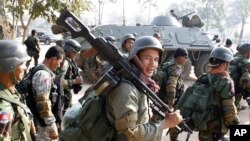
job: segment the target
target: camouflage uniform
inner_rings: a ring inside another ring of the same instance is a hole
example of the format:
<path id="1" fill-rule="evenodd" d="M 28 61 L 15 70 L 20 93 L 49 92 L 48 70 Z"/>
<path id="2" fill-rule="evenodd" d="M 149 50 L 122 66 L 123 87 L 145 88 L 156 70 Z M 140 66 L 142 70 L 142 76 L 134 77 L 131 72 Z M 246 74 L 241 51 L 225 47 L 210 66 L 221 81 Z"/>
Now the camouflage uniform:
<path id="1" fill-rule="evenodd" d="M 34 58 L 34 66 L 37 66 L 38 64 L 39 54 L 39 50 L 37 49 L 41 49 L 39 47 L 39 40 L 37 36 L 30 35 L 30 37 L 29 35 L 24 43 L 24 45 L 25 43 L 27 47 L 27 51 L 29 56 Z M 27 67 L 29 67 L 31 61 L 28 61 L 26 64 Z"/>
<path id="2" fill-rule="evenodd" d="M 199 140 L 202 141 L 217 141 L 220 139 L 224 138 L 224 136 L 228 131 L 228 127 L 231 125 L 235 125 L 239 124 L 239 119 L 237 115 L 237 111 L 235 106 L 233 97 L 235 92 L 233 80 L 231 79 L 226 67 L 225 66 L 229 64 L 233 59 L 233 54 L 230 49 L 223 47 L 219 47 L 221 48 L 214 48 L 211 53 L 210 56 L 209 61 L 211 68 L 210 73 L 212 77 L 211 78 L 213 88 L 214 92 L 213 99 L 213 105 L 215 106 L 211 112 L 212 112 L 210 119 L 207 123 L 207 129 L 204 131 L 199 131 Z M 224 66 L 221 67 L 222 64 L 226 64 Z"/>
<path id="3" fill-rule="evenodd" d="M 184 85 L 182 75 L 183 67 L 184 66 L 179 64 L 174 60 L 168 65 L 171 65 L 167 68 L 166 73 L 168 78 L 163 78 L 166 79 L 167 79 L 165 89 L 166 93 L 165 93 L 166 95 L 161 98 L 170 108 L 174 108 L 173 107 L 175 103 L 176 99 L 177 98 L 181 95 L 180 91 L 181 92 Z M 164 63 L 163 66 L 164 68 Z"/>
<path id="4" fill-rule="evenodd" d="M 65 96 L 64 110 L 65 110 L 70 107 L 72 106 L 72 94 L 71 90 L 74 88 L 73 79 L 75 79 L 77 75 L 78 74 L 79 74 L 77 66 L 75 62 L 71 59 L 67 57 L 66 57 L 63 63 L 63 66 L 61 70 L 64 74 L 65 72 L 64 80 L 65 78 L 64 83 L 64 98 Z"/>
<path id="5" fill-rule="evenodd" d="M 3 95 L 7 97 L 13 101 L 19 101 L 19 95 L 16 93 L 12 93 L 7 89 L 0 85 L 0 112 L 0 140 L 3 141 L 8 141 L 12 140 L 19 141 L 31 141 L 30 132 L 30 127 L 31 115 L 30 111 L 26 105 L 22 104 L 24 106 L 18 106 L 20 105 L 13 104 L 7 100 L 6 100 L 1 96 Z"/>
<path id="6" fill-rule="evenodd" d="M 217 73 L 213 73 L 212 75 L 211 73 L 211 80 L 213 85 L 215 89 L 214 102 L 216 107 L 212 109 L 214 109 L 211 119 L 207 124 L 208 128 L 206 131 L 199 131 L 199 140 L 202 141 L 215 141 L 219 140 L 222 136 L 228 132 L 228 129 L 230 125 L 234 125 L 239 123 L 239 119 L 237 115 L 236 108 L 234 104 L 233 96 L 234 94 L 234 85 L 232 79 L 228 76 L 226 76 L 222 74 Z M 203 81 L 208 81 L 207 77 L 202 77 L 205 79 L 200 79 L 201 83 L 209 83 Z"/>
<path id="7" fill-rule="evenodd" d="M 34 135 L 35 131 L 31 129 L 32 122 L 30 110 L 20 101 L 20 95 L 16 91 L 15 86 L 22 78 L 22 74 L 25 68 L 24 69 L 23 63 L 29 60 L 31 58 L 27 54 L 27 52 L 23 49 L 21 44 L 13 40 L 0 40 L 0 57 L 1 55 L 0 64 L 0 75 L 1 79 L 0 86 L 0 141 L 8 141 L 12 140 L 19 141 L 31 141 L 31 134 Z"/>
<path id="8" fill-rule="evenodd" d="M 230 65 L 229 70 L 231 72 L 230 75 L 234 80 L 235 90 L 235 104 L 238 110 L 239 110 L 241 105 L 240 106 L 240 102 L 244 93 L 244 87 L 241 86 L 239 82 L 240 80 L 240 79 L 244 73 L 248 73 L 249 72 L 250 64 L 250 59 L 244 57 L 240 55 L 238 57 L 234 57 L 234 61 L 232 61 Z M 238 70 L 235 72 L 234 68 Z"/>
<path id="9" fill-rule="evenodd" d="M 37 111 L 39 115 L 36 115 L 39 117 L 33 117 L 36 119 L 36 123 L 38 131 L 37 139 L 42 141 L 42 140 L 46 141 L 50 141 L 49 135 L 50 129 L 54 129 L 57 128 L 56 125 L 56 120 L 52 112 L 52 103 L 50 99 L 51 95 L 51 90 L 53 83 L 54 76 L 55 77 L 52 71 L 48 72 L 51 69 L 47 68 L 48 71 L 44 70 L 40 70 L 35 73 L 32 79 L 32 85 L 34 89 L 35 93 L 36 101 Z M 43 121 L 42 122 L 38 120 L 40 119 Z M 44 67 L 47 67 L 45 64 Z"/>

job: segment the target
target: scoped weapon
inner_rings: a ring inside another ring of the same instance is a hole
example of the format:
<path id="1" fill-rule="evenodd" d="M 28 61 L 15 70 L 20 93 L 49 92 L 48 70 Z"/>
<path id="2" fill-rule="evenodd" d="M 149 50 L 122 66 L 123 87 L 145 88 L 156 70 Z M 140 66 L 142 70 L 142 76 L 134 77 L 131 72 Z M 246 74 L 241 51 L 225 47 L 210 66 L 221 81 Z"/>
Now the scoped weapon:
<path id="1" fill-rule="evenodd" d="M 155 94 L 139 79 L 138 74 L 133 68 L 129 62 L 122 54 L 112 43 L 108 42 L 103 38 L 96 38 L 91 32 L 90 34 L 89 28 L 70 12 L 66 8 L 57 20 L 57 24 L 65 28 L 71 32 L 72 38 L 82 37 L 86 39 L 104 60 L 108 61 L 113 67 L 109 71 L 105 73 L 99 81 L 95 84 L 94 88 L 96 91 L 97 95 L 101 93 L 101 90 L 111 88 L 108 86 L 113 86 L 117 84 L 120 80 L 119 74 L 132 82 L 135 86 L 147 96 L 152 102 L 151 108 L 164 118 L 166 112 L 172 112 L 168 106 L 158 98 L 156 94 Z M 191 133 L 192 135 L 192 130 L 188 127 L 184 121 L 177 127 L 180 128 L 180 127 L 183 129 L 180 129 L 188 132 L 188 138 Z M 71 24 L 73 19 L 74 25 Z"/>

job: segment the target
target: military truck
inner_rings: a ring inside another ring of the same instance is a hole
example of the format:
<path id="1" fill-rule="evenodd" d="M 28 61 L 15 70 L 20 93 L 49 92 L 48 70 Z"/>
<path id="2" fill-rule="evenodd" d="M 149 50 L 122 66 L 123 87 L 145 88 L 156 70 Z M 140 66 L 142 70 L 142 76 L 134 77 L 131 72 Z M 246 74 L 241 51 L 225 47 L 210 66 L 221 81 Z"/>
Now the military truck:
<path id="1" fill-rule="evenodd" d="M 121 46 L 121 42 L 122 38 L 125 34 L 132 33 L 138 37 L 146 35 L 154 36 L 153 35 L 158 32 L 161 36 L 161 40 L 165 51 L 164 58 L 164 62 L 169 61 L 173 58 L 173 53 L 177 47 L 186 47 L 189 53 L 189 57 L 185 66 L 184 77 L 188 77 L 190 73 L 193 65 L 194 73 L 198 77 L 205 72 L 208 72 L 209 69 L 208 64 L 209 56 L 211 51 L 214 47 L 214 43 L 211 40 L 208 34 L 200 28 L 204 25 L 197 15 L 194 15 L 190 20 L 187 16 L 183 16 L 183 20 L 179 23 L 175 18 L 168 16 L 158 16 L 154 18 L 150 25 L 142 25 L 138 24 L 135 26 L 127 26 L 111 25 L 113 24 L 107 25 L 102 25 L 92 28 L 92 33 L 97 37 L 103 37 L 112 36 L 116 37 L 116 45 L 119 49 Z M 83 48 L 83 51 L 91 47 L 91 45 L 83 38 L 76 39 L 80 42 Z M 86 63 L 84 59 L 79 58 L 77 61 L 78 66 L 84 70 L 86 70 Z M 96 77 L 92 77 L 93 73 L 95 73 L 93 69 L 98 66 L 92 64 L 92 69 L 89 69 L 92 74 L 87 73 L 83 71 L 86 76 L 85 77 L 91 76 L 90 80 Z M 87 66 L 90 65 L 88 62 Z"/>

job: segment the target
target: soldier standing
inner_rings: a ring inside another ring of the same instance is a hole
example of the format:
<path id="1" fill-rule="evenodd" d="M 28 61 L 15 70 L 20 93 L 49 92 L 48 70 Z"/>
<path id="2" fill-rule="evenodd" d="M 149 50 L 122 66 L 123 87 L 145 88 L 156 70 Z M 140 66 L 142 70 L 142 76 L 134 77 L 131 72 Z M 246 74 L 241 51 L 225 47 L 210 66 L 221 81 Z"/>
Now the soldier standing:
<path id="1" fill-rule="evenodd" d="M 208 127 L 206 131 L 199 131 L 199 140 L 202 141 L 217 141 L 222 138 L 227 132 L 230 125 L 235 125 L 239 124 L 239 118 L 237 115 L 237 111 L 234 102 L 233 98 L 234 94 L 234 84 L 227 70 L 228 70 L 229 64 L 233 59 L 233 54 L 230 49 L 223 47 L 219 47 L 221 48 L 217 48 L 213 49 L 210 55 L 209 64 L 211 67 L 209 74 L 211 74 L 211 81 L 214 87 L 216 94 L 215 96 L 214 94 L 214 102 L 216 107 L 217 105 L 217 108 L 213 108 L 215 113 L 211 119 L 207 124 Z"/>
<path id="2" fill-rule="evenodd" d="M 115 126 L 117 133 L 116 140 L 125 140 L 130 141 L 134 140 L 153 141 L 160 141 L 162 137 L 163 130 L 167 128 L 174 127 L 182 121 L 182 118 L 178 110 L 173 113 L 167 113 L 164 119 L 156 123 L 149 122 L 150 119 L 149 102 L 146 95 L 134 86 L 130 81 L 123 77 L 121 82 L 113 89 L 110 92 L 107 96 L 107 105 L 106 109 L 110 122 Z M 133 65 L 135 70 L 138 70 L 138 74 L 141 80 L 155 93 L 159 88 L 156 84 L 151 78 L 154 72 L 157 68 L 163 52 L 162 46 L 159 41 L 155 38 L 151 36 L 142 36 L 136 40 L 130 53 L 128 58 Z"/>
<path id="3" fill-rule="evenodd" d="M 165 94 L 164 96 L 160 96 L 163 101 L 171 108 L 173 108 L 174 104 L 175 104 L 176 98 L 180 97 L 181 93 L 183 93 L 184 87 L 183 79 L 182 77 L 182 73 L 184 69 L 184 66 L 188 57 L 188 51 L 185 49 L 187 48 L 177 48 L 174 54 L 174 60 L 169 63 L 169 62 L 164 63 L 162 66 L 164 68 L 165 66 L 163 65 L 168 65 L 167 69 L 163 71 L 167 71 L 166 73 L 168 78 L 157 78 L 160 79 L 166 79 Z M 157 79 L 156 82 L 158 81 Z"/>
<path id="4" fill-rule="evenodd" d="M 245 93 L 244 88 L 244 84 L 243 87 L 242 87 L 239 82 L 241 78 L 244 73 L 248 73 L 249 72 L 250 64 L 250 43 L 243 43 L 245 44 L 241 44 L 238 48 L 237 47 L 239 55 L 237 55 L 231 63 L 229 68 L 230 74 L 234 82 L 235 88 L 235 104 L 237 108 L 238 112 L 247 108 L 247 106 L 244 106 L 240 104 L 242 97 Z"/>
<path id="5" fill-rule="evenodd" d="M 34 91 L 35 103 L 34 107 L 36 108 L 34 112 L 33 112 L 37 128 L 38 133 L 37 138 L 40 141 L 48 141 L 57 139 L 58 133 L 55 116 L 52 112 L 52 104 L 54 104 L 53 100 L 55 95 L 53 89 L 55 85 L 53 83 L 55 75 L 53 71 L 56 71 L 62 62 L 64 57 L 64 52 L 62 48 L 58 46 L 53 46 L 48 49 L 48 50 L 45 55 L 45 60 L 44 58 L 43 63 L 37 66 L 38 67 L 41 65 L 47 69 L 45 70 L 39 70 L 33 75 L 32 80 L 32 84 Z"/>
<path id="6" fill-rule="evenodd" d="M 32 30 L 31 33 L 31 35 L 27 37 L 27 38 L 24 42 L 25 46 L 26 44 L 28 54 L 29 56 L 34 58 L 34 66 L 37 66 L 38 64 L 39 53 L 40 51 L 39 39 L 38 39 L 36 30 Z M 31 61 L 31 60 L 26 63 L 26 65 L 28 69 Z"/>
<path id="7" fill-rule="evenodd" d="M 83 80 L 80 74 L 77 66 L 74 59 L 75 59 L 76 55 L 81 52 L 81 46 L 76 40 L 72 39 L 67 39 L 69 40 L 66 40 L 63 47 L 65 54 L 65 58 L 62 64 L 62 67 L 59 68 L 60 73 L 65 73 L 64 88 L 64 110 L 63 114 L 66 110 L 66 109 L 72 106 L 72 94 L 71 90 L 73 90 L 76 95 L 81 89 L 82 88 L 81 85 L 83 82 Z"/>
<path id="8" fill-rule="evenodd" d="M 121 41 L 121 43 L 122 51 L 125 57 L 128 57 L 129 53 L 131 50 L 133 46 L 135 40 L 135 36 L 131 34 L 127 34 L 125 35 L 124 35 Z"/>
<path id="9" fill-rule="evenodd" d="M 16 91 L 15 86 L 23 77 L 26 67 L 24 63 L 31 59 L 28 55 L 26 51 L 22 46 L 22 45 L 12 40 L 0 40 L 0 57 L 1 55 L 0 64 L 0 102 L 0 140 L 6 140 L 11 141 L 9 140 L 22 141 L 31 141 L 31 137 L 30 133 L 35 135 L 35 130 L 31 130 L 31 126 L 32 122 L 31 115 L 30 111 L 27 106 L 23 104 L 19 101 L 20 97 L 19 93 Z"/>
<path id="10" fill-rule="evenodd" d="M 161 65 L 164 67 L 168 69 L 163 69 L 164 73 L 166 73 L 167 78 L 160 78 L 156 77 L 155 79 L 157 83 L 162 79 L 166 79 L 166 84 L 165 86 L 161 86 L 161 88 L 163 88 L 162 92 L 158 94 L 161 99 L 172 109 L 173 109 L 174 105 L 178 100 L 184 91 L 184 84 L 182 76 L 182 73 L 184 69 L 184 66 L 188 57 L 188 51 L 185 49 L 187 48 L 177 48 L 174 54 L 174 60 L 170 62 L 167 62 Z M 174 141 L 178 134 L 178 130 L 176 128 L 172 128 L 168 131 L 170 131 L 170 139 Z"/>

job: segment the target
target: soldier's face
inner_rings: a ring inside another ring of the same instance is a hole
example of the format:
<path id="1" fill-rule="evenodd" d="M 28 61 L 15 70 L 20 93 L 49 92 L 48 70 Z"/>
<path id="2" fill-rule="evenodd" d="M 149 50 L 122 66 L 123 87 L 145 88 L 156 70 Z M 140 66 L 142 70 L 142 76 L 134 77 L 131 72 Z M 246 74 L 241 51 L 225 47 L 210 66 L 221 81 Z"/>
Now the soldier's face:
<path id="1" fill-rule="evenodd" d="M 142 51 L 138 54 L 138 57 L 142 64 L 142 72 L 145 76 L 150 77 L 152 77 L 158 66 L 159 61 L 160 57 L 160 54 L 158 50 L 154 49 L 146 49 Z"/>
<path id="2" fill-rule="evenodd" d="M 178 64 L 185 65 L 187 58 L 188 60 L 187 56 L 180 56 L 176 58 L 178 59 L 177 60 Z"/>
<path id="3" fill-rule="evenodd" d="M 16 78 L 18 81 L 22 80 L 23 76 L 24 76 L 24 72 L 27 68 L 25 64 L 26 63 L 24 63 L 20 64 L 16 69 L 15 72 Z"/>
<path id="4" fill-rule="evenodd" d="M 124 48 L 129 51 L 132 49 L 134 42 L 134 40 L 133 39 L 130 39 L 126 40 L 126 41 L 124 45 Z"/>
<path id="5" fill-rule="evenodd" d="M 50 69 L 53 71 L 54 71 L 59 67 L 62 62 L 64 57 L 62 55 L 60 58 L 54 57 L 53 56 L 52 61 Z"/>

